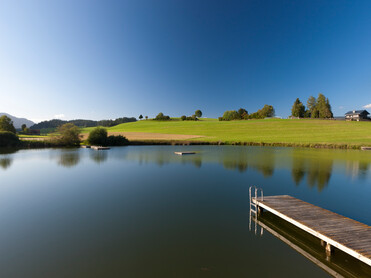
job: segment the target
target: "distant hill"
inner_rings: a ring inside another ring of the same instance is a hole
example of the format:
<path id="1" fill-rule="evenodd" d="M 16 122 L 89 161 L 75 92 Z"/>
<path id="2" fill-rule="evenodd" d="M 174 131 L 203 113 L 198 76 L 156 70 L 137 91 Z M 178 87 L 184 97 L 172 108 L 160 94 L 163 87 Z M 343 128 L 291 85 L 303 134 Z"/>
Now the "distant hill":
<path id="1" fill-rule="evenodd" d="M 114 120 L 103 120 L 97 121 L 80 119 L 67 121 L 63 120 L 55 119 L 47 121 L 44 121 L 33 125 L 29 128 L 34 129 L 53 129 L 57 128 L 57 127 L 67 123 L 71 123 L 77 126 L 82 127 L 91 127 L 102 126 L 109 127 L 124 123 L 131 122 L 135 122 L 136 118 L 132 117 L 130 118 L 125 117 L 121 118 L 118 118 Z"/>
<path id="2" fill-rule="evenodd" d="M 17 129 L 21 129 L 21 126 L 24 124 L 26 124 L 27 127 L 29 127 L 35 124 L 33 121 L 23 118 L 18 118 L 9 114 L 0 112 L 0 117 L 4 115 L 5 115 L 10 118 L 13 122 L 14 127 Z"/>

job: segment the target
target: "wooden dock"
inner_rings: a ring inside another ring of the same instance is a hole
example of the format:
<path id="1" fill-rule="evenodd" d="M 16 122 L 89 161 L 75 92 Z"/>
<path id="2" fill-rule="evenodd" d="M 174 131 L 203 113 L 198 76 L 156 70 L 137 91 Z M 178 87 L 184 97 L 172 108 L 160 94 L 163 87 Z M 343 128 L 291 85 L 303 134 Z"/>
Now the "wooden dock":
<path id="1" fill-rule="evenodd" d="M 98 150 L 109 150 L 110 148 L 109 147 L 97 146 L 91 146 L 91 149 Z"/>
<path id="2" fill-rule="evenodd" d="M 185 155 L 196 154 L 196 152 L 192 151 L 188 151 L 184 152 L 174 152 L 175 154 L 180 155 Z"/>
<path id="3" fill-rule="evenodd" d="M 332 212 L 287 195 L 277 196 L 269 196 L 255 197 L 250 195 L 250 201 L 256 208 L 255 212 L 259 214 L 259 211 L 266 210 L 294 225 L 314 236 L 322 240 L 326 247 L 326 252 L 330 255 L 333 246 L 365 263 L 371 267 L 371 227 L 359 222 Z"/>

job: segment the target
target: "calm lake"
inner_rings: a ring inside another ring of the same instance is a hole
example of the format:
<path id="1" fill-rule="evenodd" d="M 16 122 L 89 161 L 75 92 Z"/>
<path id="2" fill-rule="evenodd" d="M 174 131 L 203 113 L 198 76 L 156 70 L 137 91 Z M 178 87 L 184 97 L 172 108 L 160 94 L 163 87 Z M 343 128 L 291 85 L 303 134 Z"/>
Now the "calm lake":
<path id="1" fill-rule="evenodd" d="M 248 186 L 255 185 L 264 189 L 264 195 L 287 194 L 367 224 L 371 226 L 371 152 L 365 151 L 233 146 L 131 146 L 113 148 L 107 151 L 96 151 L 89 149 L 46 149 L 40 150 L 0 151 L 0 277 L 218 277 L 325 277 L 338 273 L 343 276 L 366 277 L 371 275 L 370 268 L 337 251 L 328 259 L 319 242 L 268 214 L 260 219 L 268 228 L 263 229 L 249 218 Z M 316 259 L 316 263 L 288 243 L 274 235 L 275 230 L 295 246 Z M 176 156 L 173 151 L 196 151 L 196 155 Z"/>

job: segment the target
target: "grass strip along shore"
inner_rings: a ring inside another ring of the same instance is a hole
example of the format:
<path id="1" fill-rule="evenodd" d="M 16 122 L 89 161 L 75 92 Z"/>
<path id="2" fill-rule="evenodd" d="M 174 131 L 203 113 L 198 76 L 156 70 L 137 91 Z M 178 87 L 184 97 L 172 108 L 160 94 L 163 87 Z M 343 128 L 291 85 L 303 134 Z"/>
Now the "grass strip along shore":
<path id="1" fill-rule="evenodd" d="M 338 148 L 347 148 L 358 149 L 362 146 L 371 146 L 371 122 L 353 122 L 330 120 L 321 120 L 301 119 L 297 120 L 277 119 L 238 121 L 219 121 L 215 119 L 202 119 L 198 121 L 182 121 L 178 120 L 164 121 L 144 120 L 136 122 L 122 124 L 107 128 L 108 133 L 125 135 L 133 144 L 215 144 L 248 145 L 275 146 Z M 87 134 L 94 128 L 83 128 L 81 134 Z M 141 135 L 141 138 L 134 138 L 139 135 Z M 176 137 L 181 135 L 181 139 Z"/>

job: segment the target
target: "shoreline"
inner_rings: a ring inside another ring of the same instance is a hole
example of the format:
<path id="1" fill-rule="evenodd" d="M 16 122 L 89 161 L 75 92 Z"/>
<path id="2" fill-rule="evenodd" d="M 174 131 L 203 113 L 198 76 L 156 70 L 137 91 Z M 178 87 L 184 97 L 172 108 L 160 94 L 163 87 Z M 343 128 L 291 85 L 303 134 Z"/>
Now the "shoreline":
<path id="1" fill-rule="evenodd" d="M 220 145 L 243 146 L 257 146 L 280 147 L 305 148 L 326 149 L 343 149 L 362 150 L 360 149 L 366 145 L 342 144 L 320 143 L 288 143 L 276 142 L 272 143 L 264 142 L 251 142 L 229 141 L 206 141 L 174 140 L 131 140 L 128 145 L 137 146 L 162 145 Z M 69 147 L 51 143 L 51 142 L 39 140 L 21 140 L 22 142 L 20 146 L 6 147 L 2 147 L 2 149 L 10 148 L 25 149 L 33 149 L 56 148 L 75 148 L 73 146 L 69 146 Z M 79 148 L 80 146 L 74 146 Z"/>
<path id="2" fill-rule="evenodd" d="M 227 141 L 216 141 L 212 142 L 206 141 L 190 141 L 168 140 L 143 140 L 141 141 L 135 140 L 129 142 L 129 145 L 133 145 L 137 146 L 144 145 L 221 145 L 244 146 L 259 146 L 282 147 L 294 147 L 307 148 L 338 149 L 351 149 L 360 150 L 363 145 L 341 144 L 312 143 L 283 143 L 251 142 Z"/>

